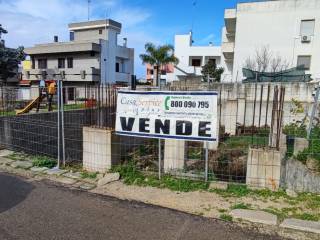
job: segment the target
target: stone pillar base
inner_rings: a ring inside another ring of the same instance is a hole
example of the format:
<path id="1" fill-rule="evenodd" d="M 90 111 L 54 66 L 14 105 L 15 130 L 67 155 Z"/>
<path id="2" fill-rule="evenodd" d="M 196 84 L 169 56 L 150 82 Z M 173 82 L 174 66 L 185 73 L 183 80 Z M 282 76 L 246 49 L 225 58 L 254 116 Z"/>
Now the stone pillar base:
<path id="1" fill-rule="evenodd" d="M 118 136 L 114 135 L 113 131 L 105 129 L 94 128 L 90 127 L 83 127 L 83 168 L 88 171 L 95 172 L 105 172 L 115 165 L 120 163 L 120 151 L 118 151 L 119 145 Z"/>
<path id="2" fill-rule="evenodd" d="M 168 172 L 172 170 L 180 170 L 184 169 L 185 161 L 185 141 L 181 140 L 166 139 L 165 141 L 164 158 L 164 172 Z"/>
<path id="3" fill-rule="evenodd" d="M 263 188 L 267 188 L 275 191 L 279 189 L 280 184 L 281 162 L 283 154 L 279 151 L 272 149 L 268 149 L 258 148 L 260 149 L 249 148 L 247 164 L 246 184 L 252 187 Z"/>

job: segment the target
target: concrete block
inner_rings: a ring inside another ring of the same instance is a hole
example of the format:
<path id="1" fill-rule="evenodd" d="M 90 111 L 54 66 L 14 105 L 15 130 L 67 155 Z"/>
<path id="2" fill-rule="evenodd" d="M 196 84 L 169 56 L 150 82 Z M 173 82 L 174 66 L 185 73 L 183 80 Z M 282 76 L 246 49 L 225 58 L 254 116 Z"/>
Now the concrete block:
<path id="1" fill-rule="evenodd" d="M 9 155 L 13 153 L 14 152 L 6 149 L 2 149 L 4 150 L 0 150 L 0 157 L 4 157 Z"/>
<path id="2" fill-rule="evenodd" d="M 68 185 L 72 185 L 76 183 L 78 181 L 75 179 L 64 177 L 58 177 L 60 178 L 56 178 L 55 181 L 60 183 Z"/>
<path id="3" fill-rule="evenodd" d="M 81 185 L 78 187 L 84 190 L 91 190 L 97 186 L 95 184 L 85 183 Z"/>
<path id="4" fill-rule="evenodd" d="M 226 190 L 228 187 L 228 183 L 226 182 L 211 182 L 209 185 L 209 189 L 215 189 Z"/>
<path id="5" fill-rule="evenodd" d="M 320 234 L 320 222 L 310 221 L 295 219 L 285 219 L 280 225 L 280 227 L 287 228 L 304 231 Z"/>
<path id="6" fill-rule="evenodd" d="M 241 219 L 256 223 L 259 223 L 271 225 L 277 225 L 277 216 L 263 211 L 250 210 L 244 209 L 235 209 L 230 212 L 230 213 L 233 217 L 237 219 Z"/>
<path id="7" fill-rule="evenodd" d="M 74 172 L 76 173 L 68 172 L 64 174 L 63 175 L 63 176 L 74 179 L 80 179 L 82 177 L 80 172 Z"/>
<path id="8" fill-rule="evenodd" d="M 302 151 L 306 148 L 308 148 L 309 144 L 308 140 L 305 138 L 300 138 L 296 137 L 295 139 L 294 137 L 294 150 L 293 154 L 296 155 L 301 151 Z"/>
<path id="9" fill-rule="evenodd" d="M 32 167 L 34 165 L 30 162 L 26 161 L 16 161 L 11 163 L 11 167 L 16 168 L 28 169 Z"/>
<path id="10" fill-rule="evenodd" d="M 280 185 L 281 163 L 283 154 L 279 151 L 273 149 L 255 148 L 249 148 L 247 163 L 246 184 L 253 187 L 268 188 L 274 191 L 278 189 Z"/>
<path id="11" fill-rule="evenodd" d="M 49 168 L 45 167 L 32 167 L 30 170 L 33 172 L 38 172 L 39 173 L 43 172 L 47 170 L 49 170 Z"/>
<path id="12" fill-rule="evenodd" d="M 60 169 L 55 168 L 51 168 L 53 169 L 49 169 L 44 172 L 45 173 L 49 175 L 55 175 L 59 176 L 69 171 Z"/>
<path id="13" fill-rule="evenodd" d="M 13 162 L 15 161 L 13 160 L 8 158 L 0 157 L 0 164 L 5 165 L 9 165 Z"/>
<path id="14" fill-rule="evenodd" d="M 167 172 L 171 170 L 180 170 L 184 169 L 185 165 L 185 141 L 181 140 L 167 139 L 165 140 L 164 159 L 164 168 L 165 172 Z"/>
<path id="15" fill-rule="evenodd" d="M 120 178 L 120 174 L 118 173 L 107 173 L 104 177 L 99 180 L 97 184 L 98 186 L 102 186 L 107 184 L 111 182 L 118 181 Z"/>
<path id="16" fill-rule="evenodd" d="M 121 155 L 120 152 L 120 143 L 119 136 L 115 135 L 111 130 L 95 128 L 87 127 L 83 127 L 83 168 L 88 171 L 93 172 L 105 172 L 110 169 L 114 165 L 119 164 Z"/>

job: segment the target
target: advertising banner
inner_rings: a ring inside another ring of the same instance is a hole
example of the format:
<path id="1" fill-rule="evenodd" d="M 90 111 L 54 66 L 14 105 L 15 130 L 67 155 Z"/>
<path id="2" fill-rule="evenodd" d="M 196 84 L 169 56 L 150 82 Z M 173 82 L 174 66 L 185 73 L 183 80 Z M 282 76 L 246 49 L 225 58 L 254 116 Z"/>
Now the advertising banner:
<path id="1" fill-rule="evenodd" d="M 117 101 L 116 126 L 116 132 L 117 134 L 141 137 L 177 139 L 195 141 L 216 141 L 217 137 L 217 92 L 211 91 L 119 91 Z"/>

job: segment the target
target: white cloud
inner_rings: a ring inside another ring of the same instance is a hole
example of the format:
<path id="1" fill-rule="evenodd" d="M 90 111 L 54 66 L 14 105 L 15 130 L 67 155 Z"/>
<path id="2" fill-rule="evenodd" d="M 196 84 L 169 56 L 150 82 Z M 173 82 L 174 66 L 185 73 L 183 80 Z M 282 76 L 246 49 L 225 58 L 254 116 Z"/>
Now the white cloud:
<path id="1" fill-rule="evenodd" d="M 37 43 L 44 43 L 53 41 L 53 35 L 58 35 L 61 41 L 67 41 L 69 35 L 67 27 L 68 23 L 87 20 L 87 0 L 22 0 L 0 1 L 0 22 L 9 32 L 5 37 L 7 45 L 11 47 L 16 47 L 20 45 L 29 47 Z M 91 1 L 90 8 L 90 19 L 104 19 L 107 12 L 107 18 L 111 18 L 122 23 L 122 36 L 128 38 L 129 47 L 135 48 L 135 69 L 138 76 L 144 76 L 144 69 L 138 55 L 144 51 L 144 44 L 150 41 L 160 45 L 161 41 L 150 33 L 144 26 L 150 19 L 152 14 L 148 9 L 128 5 L 128 1 L 124 4 L 121 0 L 100 0 Z"/>

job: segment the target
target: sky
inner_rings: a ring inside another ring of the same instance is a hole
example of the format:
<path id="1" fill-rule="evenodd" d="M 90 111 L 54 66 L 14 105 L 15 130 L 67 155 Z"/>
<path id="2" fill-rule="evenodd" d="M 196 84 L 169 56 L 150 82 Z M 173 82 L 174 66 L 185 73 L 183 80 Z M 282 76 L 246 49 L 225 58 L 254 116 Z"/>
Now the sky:
<path id="1" fill-rule="evenodd" d="M 102 19 L 106 17 L 122 23 L 122 31 L 119 37 L 119 43 L 123 37 L 128 37 L 128 47 L 135 48 L 135 73 L 138 78 L 145 76 L 145 68 L 142 64 L 138 54 L 144 53 L 144 46 L 146 42 L 152 42 L 157 45 L 166 44 L 174 44 L 174 34 L 187 34 L 192 28 L 194 43 L 196 45 L 208 45 L 210 41 L 215 45 L 220 45 L 221 41 L 221 29 L 224 24 L 224 8 L 234 8 L 239 0 L 122 0 L 90 0 L 90 20 Z M 15 47 L 19 46 L 30 47 L 37 43 L 42 43 L 53 42 L 53 35 L 59 35 L 59 41 L 68 41 L 69 35 L 67 25 L 72 22 L 82 21 L 86 21 L 88 17 L 88 0 L 0 0 L 0 24 L 9 31 L 4 38 L 8 47 Z"/>

